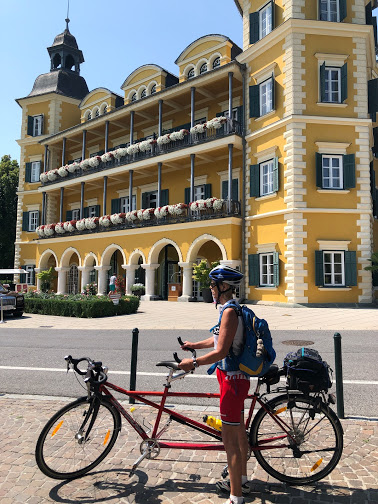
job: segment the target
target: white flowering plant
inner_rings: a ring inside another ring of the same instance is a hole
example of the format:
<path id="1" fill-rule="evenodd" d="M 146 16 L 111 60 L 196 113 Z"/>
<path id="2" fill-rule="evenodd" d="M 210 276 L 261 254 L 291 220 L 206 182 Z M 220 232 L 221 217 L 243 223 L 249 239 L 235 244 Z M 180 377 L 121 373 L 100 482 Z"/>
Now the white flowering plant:
<path id="1" fill-rule="evenodd" d="M 139 148 L 141 152 L 145 152 L 150 151 L 154 143 L 156 143 L 156 140 L 152 139 L 147 139 L 149 140 L 145 140 L 139 143 Z"/>
<path id="2" fill-rule="evenodd" d="M 39 237 L 41 237 L 45 236 L 45 234 L 44 230 L 45 226 L 43 225 L 36 227 L 36 233 L 37 233 Z"/>
<path id="3" fill-rule="evenodd" d="M 198 124 L 192 127 L 191 126 L 190 133 L 195 134 L 204 133 L 206 129 L 206 123 L 202 123 L 204 124 Z"/>
<path id="4" fill-rule="evenodd" d="M 157 143 L 160 147 L 160 145 L 168 144 L 171 140 L 171 135 L 169 134 L 164 134 L 166 135 L 159 136 L 157 139 Z"/>
<path id="5" fill-rule="evenodd" d="M 97 217 L 88 217 L 90 218 L 85 218 L 85 228 L 88 229 L 94 229 L 97 227 L 99 220 L 99 218 Z"/>
<path id="6" fill-rule="evenodd" d="M 58 234 L 63 234 L 65 233 L 64 224 L 63 222 L 60 222 L 55 225 L 55 232 Z"/>
<path id="7" fill-rule="evenodd" d="M 189 134 L 189 131 L 185 129 L 180 129 L 182 130 L 176 131 L 170 134 L 170 140 L 175 141 L 179 140 L 183 140 L 185 136 Z"/>
<path id="8" fill-rule="evenodd" d="M 101 157 L 99 156 L 94 156 L 90 158 L 89 161 L 90 166 L 93 168 L 97 167 L 100 163 L 101 161 Z"/>
<path id="9" fill-rule="evenodd" d="M 78 231 L 82 231 L 86 229 L 85 223 L 85 219 L 81 219 L 76 222 L 76 228 Z"/>
<path id="10" fill-rule="evenodd" d="M 67 164 L 67 168 L 70 173 L 74 173 L 76 171 L 80 168 L 80 164 L 76 162 L 75 162 L 73 163 L 72 163 L 68 165 Z"/>
<path id="11" fill-rule="evenodd" d="M 110 215 L 110 219 L 113 225 L 122 224 L 125 220 L 126 214 L 124 213 L 118 213 Z"/>
<path id="12" fill-rule="evenodd" d="M 53 181 L 57 179 L 58 177 L 58 171 L 56 168 L 55 170 L 51 170 L 48 172 L 47 173 L 48 179 L 49 181 Z"/>
<path id="13" fill-rule="evenodd" d="M 85 171 L 86 170 L 91 167 L 90 163 L 90 159 L 85 159 L 79 163 L 81 169 Z"/>
<path id="14" fill-rule="evenodd" d="M 206 126 L 207 128 L 211 128 L 218 129 L 222 127 L 222 125 L 226 123 L 227 122 L 227 118 L 224 116 L 219 116 L 207 121 Z"/>
<path id="15" fill-rule="evenodd" d="M 75 231 L 76 227 L 76 220 L 70 220 L 72 221 L 67 221 L 63 223 L 63 224 L 65 231 L 70 232 L 71 232 Z"/>
<path id="16" fill-rule="evenodd" d="M 45 236 L 52 236 L 54 234 L 55 228 L 55 224 L 49 224 L 44 226 L 44 232 Z"/>
<path id="17" fill-rule="evenodd" d="M 114 158 L 114 157 L 113 153 L 109 151 L 109 152 L 104 153 L 101 157 L 101 161 L 105 163 L 113 160 Z"/>
<path id="18" fill-rule="evenodd" d="M 127 154 L 130 155 L 135 154 L 140 151 L 139 143 L 138 143 L 130 145 L 127 149 Z"/>
<path id="19" fill-rule="evenodd" d="M 63 166 L 58 169 L 58 174 L 62 177 L 66 177 L 68 174 L 68 170 L 66 166 Z"/>
<path id="20" fill-rule="evenodd" d="M 119 148 L 114 151 L 112 151 L 113 154 L 116 159 L 119 160 L 123 157 L 127 155 L 127 148 Z"/>
<path id="21" fill-rule="evenodd" d="M 48 172 L 44 172 L 40 174 L 40 181 L 43 182 L 43 183 L 48 181 Z"/>
<path id="22" fill-rule="evenodd" d="M 99 219 L 99 226 L 105 227 L 109 227 L 111 223 L 111 220 L 110 215 L 104 215 L 106 216 L 101 216 Z"/>

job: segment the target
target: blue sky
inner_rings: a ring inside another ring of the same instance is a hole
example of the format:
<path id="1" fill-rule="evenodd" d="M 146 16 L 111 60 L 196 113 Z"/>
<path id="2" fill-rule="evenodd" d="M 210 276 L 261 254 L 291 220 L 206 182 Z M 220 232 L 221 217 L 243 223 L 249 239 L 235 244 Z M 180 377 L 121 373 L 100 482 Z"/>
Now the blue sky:
<path id="1" fill-rule="evenodd" d="M 178 69 L 174 62 L 184 48 L 199 37 L 211 33 L 219 33 L 229 37 L 241 47 L 242 43 L 242 20 L 233 0 L 190 0 L 186 2 L 170 0 L 136 2 L 128 0 L 70 0 L 70 32 L 76 37 L 79 47 L 83 52 L 85 61 L 81 66 L 81 74 L 86 80 L 89 90 L 103 86 L 123 96 L 120 86 L 131 72 L 142 64 L 155 63 L 177 75 Z M 20 149 L 15 140 L 20 138 L 21 109 L 14 99 L 28 96 L 37 76 L 50 70 L 50 62 L 47 47 L 52 45 L 55 36 L 64 30 L 67 11 L 67 0 L 0 0 L 0 18 L 2 22 L 0 33 L 0 98 L 3 119 L 0 123 L 0 156 L 7 154 L 19 161 Z"/>

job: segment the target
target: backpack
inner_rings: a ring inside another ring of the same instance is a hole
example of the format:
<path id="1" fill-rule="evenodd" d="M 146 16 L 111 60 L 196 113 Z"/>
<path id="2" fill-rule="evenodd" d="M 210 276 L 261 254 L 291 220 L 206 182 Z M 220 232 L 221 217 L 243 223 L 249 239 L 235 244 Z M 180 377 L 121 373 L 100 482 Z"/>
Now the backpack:
<path id="1" fill-rule="evenodd" d="M 226 308 L 233 308 L 237 314 L 242 316 L 245 335 L 245 340 L 243 349 L 239 355 L 235 356 L 230 352 L 226 359 L 226 372 L 227 370 L 227 363 L 231 364 L 232 370 L 239 369 L 247 376 L 252 376 L 256 377 L 261 376 L 267 372 L 274 361 L 276 356 L 276 352 L 273 348 L 271 335 L 267 321 L 263 319 L 258 318 L 252 310 L 245 305 L 241 306 L 238 303 L 234 302 L 229 304 Z M 262 340 L 265 350 L 262 355 L 256 355 L 257 343 L 258 338 Z M 219 362 L 218 362 L 209 367 L 208 374 L 213 373 Z M 222 310 L 218 323 L 220 325 L 222 315 L 224 310 Z"/>
<path id="2" fill-rule="evenodd" d="M 287 387 L 291 390 L 299 390 L 306 394 L 313 392 L 327 391 L 332 385 L 332 370 L 327 363 L 321 357 L 318 350 L 301 347 L 297 351 L 288 353 L 284 359 L 284 366 L 286 370 L 287 382 Z"/>

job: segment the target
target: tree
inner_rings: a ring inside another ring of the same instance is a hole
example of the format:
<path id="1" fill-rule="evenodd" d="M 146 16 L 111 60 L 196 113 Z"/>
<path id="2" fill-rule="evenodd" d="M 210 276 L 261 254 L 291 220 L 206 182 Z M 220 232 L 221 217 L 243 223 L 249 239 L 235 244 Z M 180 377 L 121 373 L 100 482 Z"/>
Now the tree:
<path id="1" fill-rule="evenodd" d="M 10 155 L 3 155 L 0 161 L 0 268 L 14 268 L 14 245 L 16 234 L 17 210 L 17 191 L 19 176 L 19 166 L 17 160 L 11 160 Z"/>

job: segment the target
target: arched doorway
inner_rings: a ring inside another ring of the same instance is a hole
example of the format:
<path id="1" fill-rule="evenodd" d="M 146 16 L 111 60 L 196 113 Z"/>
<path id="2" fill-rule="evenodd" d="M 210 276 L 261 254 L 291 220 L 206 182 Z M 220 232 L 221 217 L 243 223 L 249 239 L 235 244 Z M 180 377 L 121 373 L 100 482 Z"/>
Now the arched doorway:
<path id="1" fill-rule="evenodd" d="M 81 291 L 79 291 L 79 273 L 77 264 L 74 263 L 70 265 L 69 270 L 67 273 L 67 290 L 68 294 L 76 294 Z"/>
<path id="2" fill-rule="evenodd" d="M 125 273 L 123 269 L 122 268 L 123 261 L 123 257 L 120 251 L 121 250 L 115 250 L 110 259 L 110 268 L 107 273 L 108 277 L 108 286 L 110 278 L 113 274 L 118 277 L 119 276 L 120 276 L 125 279 Z"/>
<path id="3" fill-rule="evenodd" d="M 168 283 L 181 283 L 181 269 L 178 265 L 179 261 L 179 257 L 176 248 L 172 245 L 168 244 L 160 251 L 158 261 L 160 267 L 156 271 L 156 289 L 155 291 L 161 299 L 168 300 Z"/>
<path id="4" fill-rule="evenodd" d="M 208 267 L 214 262 L 218 262 L 222 260 L 222 253 L 218 245 L 213 241 L 207 241 L 200 247 L 198 251 L 197 256 L 194 262 L 198 264 L 204 259 L 207 261 Z M 193 281 L 193 297 L 202 302 L 203 298 L 201 288 L 199 282 Z"/>

